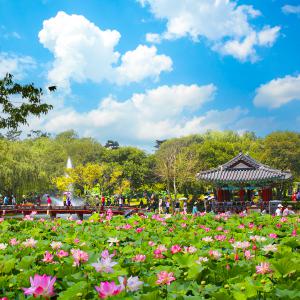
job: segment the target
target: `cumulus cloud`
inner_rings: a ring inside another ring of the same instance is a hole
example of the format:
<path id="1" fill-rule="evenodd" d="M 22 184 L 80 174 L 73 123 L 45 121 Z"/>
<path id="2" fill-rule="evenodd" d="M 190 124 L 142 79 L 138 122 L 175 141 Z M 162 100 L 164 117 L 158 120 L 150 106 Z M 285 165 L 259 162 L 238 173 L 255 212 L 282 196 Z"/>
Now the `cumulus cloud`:
<path id="1" fill-rule="evenodd" d="M 187 85 L 161 86 L 155 89 L 148 90 L 144 93 L 134 94 L 128 99 L 124 101 L 120 101 L 112 96 L 107 97 L 100 102 L 98 107 L 87 112 L 80 112 L 71 107 L 67 107 L 52 111 L 45 118 L 40 120 L 40 127 L 49 132 L 55 133 L 69 129 L 74 129 L 84 136 L 93 136 L 103 142 L 111 138 L 116 139 L 123 144 L 130 144 L 143 146 L 152 144 L 155 139 L 159 139 L 199 132 L 211 128 L 215 128 L 215 123 L 223 125 L 227 122 L 234 122 L 235 118 L 241 111 L 240 109 L 229 110 L 223 114 L 216 111 L 212 111 L 202 116 L 197 116 L 197 111 L 207 102 L 213 100 L 217 88 L 211 84 L 203 86 L 194 85 Z"/>
<path id="2" fill-rule="evenodd" d="M 0 78 L 4 77 L 6 73 L 9 73 L 15 76 L 16 79 L 22 79 L 26 76 L 27 72 L 36 67 L 36 63 L 34 59 L 32 57 L 28 56 L 23 56 L 14 54 L 10 54 L 5 52 L 0 52 Z"/>
<path id="3" fill-rule="evenodd" d="M 300 16 L 300 5 L 284 5 L 282 8 L 283 13 L 288 14 L 295 14 L 299 16 Z"/>
<path id="4" fill-rule="evenodd" d="M 258 32 L 252 31 L 249 35 L 245 37 L 243 41 L 234 40 L 230 40 L 224 43 L 221 43 L 213 48 L 225 55 L 231 55 L 237 59 L 241 61 L 252 60 L 250 61 L 255 62 L 258 58 L 256 53 L 255 46 L 260 45 L 258 46 L 272 47 L 279 34 L 280 30 L 279 26 L 273 27 L 266 27 Z"/>
<path id="5" fill-rule="evenodd" d="M 139 45 L 135 50 L 126 52 L 122 57 L 115 49 L 119 42 L 121 35 L 118 31 L 109 29 L 105 30 L 101 29 L 81 15 L 70 15 L 61 11 L 54 17 L 44 21 L 42 30 L 39 33 L 39 42 L 54 55 L 54 61 L 48 75 L 48 79 L 52 83 L 70 90 L 70 81 L 81 82 L 89 81 L 98 82 L 105 80 L 119 84 L 126 84 L 139 81 L 148 77 L 157 79 L 160 73 L 164 71 L 170 71 L 172 68 L 172 61 L 167 55 L 158 55 L 156 47 L 151 47 Z"/>
<path id="6" fill-rule="evenodd" d="M 255 106 L 263 107 L 278 108 L 285 104 L 289 103 L 291 101 L 296 100 L 300 100 L 300 75 L 296 76 L 291 76 L 289 75 L 281 78 L 274 79 L 267 83 L 260 86 L 256 91 L 256 95 L 253 102 L 254 102 Z"/>
<path id="7" fill-rule="evenodd" d="M 250 20 L 261 15 L 261 12 L 248 5 L 238 5 L 235 1 L 225 0 L 137 0 L 143 7 L 149 7 L 154 16 L 158 19 L 167 20 L 166 31 L 158 35 L 157 33 L 148 33 L 146 36 L 147 41 L 156 43 L 164 39 L 172 40 L 184 37 L 190 37 L 194 42 L 204 38 L 210 43 L 213 50 L 221 52 L 224 55 L 231 55 L 240 60 L 255 60 L 256 56 L 256 48 L 259 46 L 271 46 L 275 41 L 278 36 L 279 27 L 267 27 L 261 31 L 257 30 L 251 25 Z"/>
<path id="8" fill-rule="evenodd" d="M 116 75 L 116 79 L 117 83 L 121 84 L 125 84 L 131 82 L 137 82 L 141 81 L 146 78 L 153 78 L 156 80 L 158 79 L 161 72 L 166 71 L 172 71 L 172 61 L 169 56 L 163 55 L 158 55 L 157 50 L 155 46 L 150 47 L 143 45 L 139 45 L 135 50 L 126 52 L 121 58 L 121 65 L 115 68 Z"/>

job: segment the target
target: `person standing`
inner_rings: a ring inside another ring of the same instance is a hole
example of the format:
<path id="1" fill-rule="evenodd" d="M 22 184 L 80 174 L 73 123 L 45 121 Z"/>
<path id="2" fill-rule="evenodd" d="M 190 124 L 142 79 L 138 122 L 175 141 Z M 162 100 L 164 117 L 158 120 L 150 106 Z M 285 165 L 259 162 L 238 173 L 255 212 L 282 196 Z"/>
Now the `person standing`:
<path id="1" fill-rule="evenodd" d="M 162 214 L 163 211 L 162 208 L 163 201 L 160 197 L 158 204 L 158 213 L 161 214 Z"/>
<path id="2" fill-rule="evenodd" d="M 48 206 L 51 206 L 52 202 L 52 201 L 49 195 L 47 197 L 47 202 Z"/>
<path id="3" fill-rule="evenodd" d="M 183 207 L 184 212 L 186 215 L 187 211 L 187 202 L 188 201 L 184 200 Z"/>
<path id="4" fill-rule="evenodd" d="M 105 198 L 102 194 L 101 200 L 101 204 L 103 208 L 105 205 Z"/>
<path id="5" fill-rule="evenodd" d="M 166 204 L 165 202 L 166 208 L 166 214 L 169 214 L 170 212 L 170 203 L 169 199 L 166 199 Z"/>
<path id="6" fill-rule="evenodd" d="M 4 198 L 4 205 L 9 205 L 9 198 L 10 197 L 6 196 Z"/>
<path id="7" fill-rule="evenodd" d="M 16 199 L 14 195 L 12 195 L 12 205 L 16 205 Z"/>
<path id="8" fill-rule="evenodd" d="M 194 202 L 192 210 L 192 215 L 197 215 L 198 211 L 197 204 L 197 202 Z"/>
<path id="9" fill-rule="evenodd" d="M 275 212 L 275 215 L 278 216 L 282 216 L 282 210 L 283 206 L 280 204 L 279 203 Z"/>
<path id="10" fill-rule="evenodd" d="M 72 204 L 71 203 L 71 201 L 70 196 L 68 196 L 67 199 L 66 203 L 69 208 Z"/>
<path id="11" fill-rule="evenodd" d="M 175 205 L 175 213 L 179 213 L 180 211 L 180 204 L 178 200 L 176 200 Z"/>

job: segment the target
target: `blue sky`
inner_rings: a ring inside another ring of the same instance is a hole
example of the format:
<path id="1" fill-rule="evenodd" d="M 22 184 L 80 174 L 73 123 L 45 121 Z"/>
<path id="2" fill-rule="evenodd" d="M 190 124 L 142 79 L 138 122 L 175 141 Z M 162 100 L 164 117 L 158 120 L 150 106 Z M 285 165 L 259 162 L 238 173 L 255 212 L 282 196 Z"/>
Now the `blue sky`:
<path id="1" fill-rule="evenodd" d="M 54 104 L 54 110 L 48 115 L 40 119 L 30 118 L 30 126 L 23 130 L 39 129 L 54 133 L 73 128 L 82 136 L 91 136 L 102 142 L 112 138 L 125 145 L 135 145 L 150 149 L 155 140 L 201 132 L 211 129 L 219 130 L 232 129 L 241 132 L 250 130 L 261 136 L 275 130 L 300 130 L 300 38 L 300 3 L 295 0 L 234 1 L 220 0 L 74 0 L 0 0 L 0 75 L 10 72 L 20 81 L 33 82 L 42 87 L 54 84 L 59 87 L 55 94 L 45 94 L 45 100 Z"/>

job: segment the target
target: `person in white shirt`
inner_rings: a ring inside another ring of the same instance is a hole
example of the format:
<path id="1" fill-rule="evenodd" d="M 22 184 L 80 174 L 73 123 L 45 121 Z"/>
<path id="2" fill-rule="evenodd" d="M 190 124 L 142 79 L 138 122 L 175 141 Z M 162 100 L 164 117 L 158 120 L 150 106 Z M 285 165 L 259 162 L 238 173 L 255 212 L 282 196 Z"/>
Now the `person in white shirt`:
<path id="1" fill-rule="evenodd" d="M 275 215 L 278 216 L 282 216 L 282 210 L 283 206 L 280 204 L 279 203 L 275 212 Z"/>
<path id="2" fill-rule="evenodd" d="M 292 209 L 292 205 L 291 207 L 290 205 L 286 207 L 283 211 L 283 216 L 286 216 L 295 214 L 293 210 Z"/>

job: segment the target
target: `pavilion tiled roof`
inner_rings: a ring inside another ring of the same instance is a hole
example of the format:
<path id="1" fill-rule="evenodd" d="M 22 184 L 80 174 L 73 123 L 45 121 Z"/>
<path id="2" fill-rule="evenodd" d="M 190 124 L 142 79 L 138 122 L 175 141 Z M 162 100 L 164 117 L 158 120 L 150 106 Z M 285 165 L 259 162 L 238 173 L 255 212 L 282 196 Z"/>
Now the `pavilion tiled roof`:
<path id="1" fill-rule="evenodd" d="M 197 178 L 200 180 L 222 184 L 243 183 L 248 183 L 260 181 L 265 182 L 281 180 L 287 180 L 292 177 L 291 173 L 275 169 L 268 166 L 260 163 L 248 155 L 241 153 L 228 162 L 216 168 L 207 171 L 203 171 L 197 174 Z"/>

